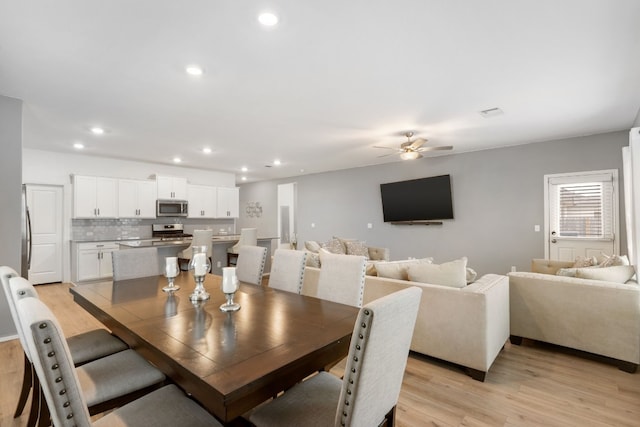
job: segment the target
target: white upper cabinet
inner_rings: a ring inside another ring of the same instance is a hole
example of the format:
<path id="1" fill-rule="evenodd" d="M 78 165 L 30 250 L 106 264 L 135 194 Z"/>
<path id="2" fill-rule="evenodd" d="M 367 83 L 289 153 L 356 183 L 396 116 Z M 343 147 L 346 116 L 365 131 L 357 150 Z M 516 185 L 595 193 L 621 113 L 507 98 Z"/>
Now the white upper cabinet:
<path id="1" fill-rule="evenodd" d="M 217 187 L 217 217 L 222 218 L 235 218 L 239 217 L 239 188 L 235 187 L 228 188 L 224 187 Z"/>
<path id="2" fill-rule="evenodd" d="M 118 216 L 121 218 L 156 218 L 155 208 L 156 198 L 156 182 L 144 180 L 118 179 Z"/>
<path id="3" fill-rule="evenodd" d="M 73 180 L 74 208 L 74 218 L 116 218 L 118 215 L 118 180 L 114 178 L 74 175 Z"/>
<path id="4" fill-rule="evenodd" d="M 189 211 L 188 218 L 216 218 L 217 212 L 217 191 L 216 187 L 196 185 L 188 185 L 188 207 Z"/>
<path id="5" fill-rule="evenodd" d="M 157 199 L 166 199 L 187 200 L 187 179 L 180 177 L 160 176 L 156 176 L 157 188 Z"/>

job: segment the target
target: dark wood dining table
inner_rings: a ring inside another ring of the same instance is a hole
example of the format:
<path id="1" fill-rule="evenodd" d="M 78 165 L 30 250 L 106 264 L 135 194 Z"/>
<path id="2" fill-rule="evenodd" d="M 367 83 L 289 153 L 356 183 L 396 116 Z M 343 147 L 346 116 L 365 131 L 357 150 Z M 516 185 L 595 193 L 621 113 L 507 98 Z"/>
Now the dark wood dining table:
<path id="1" fill-rule="evenodd" d="M 218 309 L 226 300 L 220 288 L 221 276 L 206 275 L 205 287 L 212 297 L 206 302 L 192 303 L 189 297 L 195 286 L 194 278 L 184 271 L 175 281 L 182 289 L 174 293 L 162 292 L 168 280 L 162 276 L 78 285 L 69 289 L 75 301 L 114 333 L 151 362 L 225 424 L 233 425 L 240 415 L 326 366 L 346 357 L 358 308 L 260 286 L 241 283 L 234 299 L 242 308 L 229 314 Z"/>

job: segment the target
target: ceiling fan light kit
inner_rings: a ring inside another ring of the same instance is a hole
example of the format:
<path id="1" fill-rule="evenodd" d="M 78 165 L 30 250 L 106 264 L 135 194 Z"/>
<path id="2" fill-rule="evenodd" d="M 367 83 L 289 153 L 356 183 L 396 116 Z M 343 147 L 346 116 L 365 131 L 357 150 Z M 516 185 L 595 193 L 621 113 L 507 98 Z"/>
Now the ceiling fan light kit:
<path id="1" fill-rule="evenodd" d="M 405 151 L 400 154 L 401 159 L 404 160 L 414 160 L 419 158 L 423 156 L 418 152 L 416 151 Z"/>
<path id="2" fill-rule="evenodd" d="M 387 154 L 377 157 L 385 157 L 392 154 L 399 154 L 402 160 L 414 160 L 424 157 L 420 152 L 440 150 L 451 150 L 453 146 L 442 146 L 422 147 L 428 140 L 421 138 L 411 139 L 414 134 L 412 131 L 404 132 L 404 135 L 407 139 L 407 141 L 401 144 L 399 148 L 376 146 L 373 148 L 378 148 L 391 149 L 396 151 L 396 153 Z"/>

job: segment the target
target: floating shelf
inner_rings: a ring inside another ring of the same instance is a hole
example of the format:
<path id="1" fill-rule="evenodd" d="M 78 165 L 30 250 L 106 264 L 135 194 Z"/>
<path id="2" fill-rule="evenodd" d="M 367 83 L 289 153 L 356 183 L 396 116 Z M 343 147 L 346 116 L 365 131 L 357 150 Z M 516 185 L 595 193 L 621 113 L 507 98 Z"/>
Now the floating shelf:
<path id="1" fill-rule="evenodd" d="M 444 223 L 441 221 L 434 221 L 420 220 L 418 221 L 394 221 L 390 222 L 391 224 L 396 225 L 441 225 Z"/>

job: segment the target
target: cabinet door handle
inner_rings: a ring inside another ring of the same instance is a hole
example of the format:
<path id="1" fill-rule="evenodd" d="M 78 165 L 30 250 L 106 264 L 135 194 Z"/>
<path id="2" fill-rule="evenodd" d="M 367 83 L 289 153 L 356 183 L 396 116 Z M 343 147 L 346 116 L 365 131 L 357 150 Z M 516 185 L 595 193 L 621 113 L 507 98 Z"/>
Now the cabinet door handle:
<path id="1" fill-rule="evenodd" d="M 98 216 L 100 216 L 100 210 L 98 207 L 97 212 Z"/>

